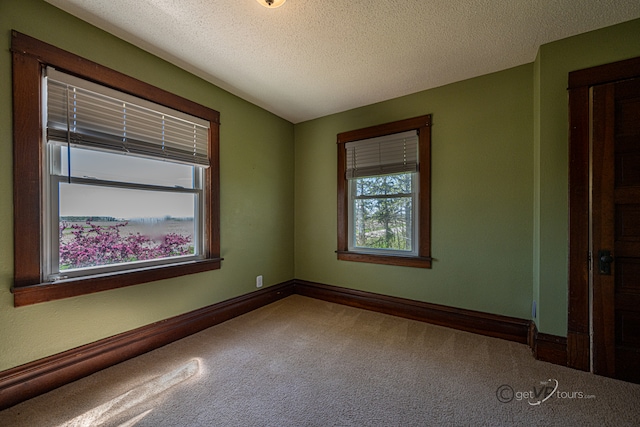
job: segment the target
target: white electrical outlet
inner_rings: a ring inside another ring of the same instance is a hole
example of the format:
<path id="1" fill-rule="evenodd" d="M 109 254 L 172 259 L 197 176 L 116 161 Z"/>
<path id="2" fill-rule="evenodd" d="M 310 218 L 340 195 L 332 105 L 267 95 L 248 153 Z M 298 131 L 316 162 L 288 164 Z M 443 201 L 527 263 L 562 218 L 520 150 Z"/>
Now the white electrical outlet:
<path id="1" fill-rule="evenodd" d="M 256 278 L 256 287 L 258 288 L 262 287 L 263 283 L 263 277 L 262 275 L 258 275 Z"/>

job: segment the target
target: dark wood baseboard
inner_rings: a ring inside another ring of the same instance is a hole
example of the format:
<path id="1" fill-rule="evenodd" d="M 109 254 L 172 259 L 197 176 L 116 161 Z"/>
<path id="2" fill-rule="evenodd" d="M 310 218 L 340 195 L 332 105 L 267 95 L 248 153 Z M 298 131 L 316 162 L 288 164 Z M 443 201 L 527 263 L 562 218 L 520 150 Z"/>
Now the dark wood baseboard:
<path id="1" fill-rule="evenodd" d="M 500 338 L 525 344 L 529 344 L 529 335 L 530 321 L 516 318 L 445 306 L 401 298 L 333 286 L 299 280 L 294 280 L 294 293 L 314 298 L 401 317 L 425 322 L 492 337 Z"/>
<path id="2" fill-rule="evenodd" d="M 567 340 L 567 366 L 576 369 L 586 371 L 590 371 L 590 337 L 588 333 L 568 331 Z"/>
<path id="3" fill-rule="evenodd" d="M 11 406 L 126 360 L 132 358 L 266 305 L 290 295 L 293 290 L 293 281 L 276 285 L 191 312 L 145 326 L 20 366 L 0 372 L 0 410 Z"/>
<path id="4" fill-rule="evenodd" d="M 130 331 L 13 368 L 0 373 L 0 410 L 4 409 L 116 364 L 160 347 L 291 295 L 296 294 L 327 301 L 452 328 L 530 345 L 537 359 L 567 366 L 567 338 L 538 333 L 534 323 L 527 320 L 428 303 L 300 280 L 292 280 Z"/>
<path id="5" fill-rule="evenodd" d="M 567 347 L 567 338 L 538 332 L 535 323 L 532 321 L 532 338 L 530 345 L 535 358 L 539 360 L 559 365 L 566 366 L 568 365 Z"/>

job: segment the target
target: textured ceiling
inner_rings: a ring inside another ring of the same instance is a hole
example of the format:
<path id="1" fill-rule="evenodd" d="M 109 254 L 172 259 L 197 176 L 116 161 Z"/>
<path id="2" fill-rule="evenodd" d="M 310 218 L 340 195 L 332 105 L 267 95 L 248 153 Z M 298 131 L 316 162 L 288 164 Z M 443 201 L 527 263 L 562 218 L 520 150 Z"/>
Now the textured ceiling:
<path id="1" fill-rule="evenodd" d="M 640 0 L 289 0 L 278 9 L 268 9 L 251 0 L 46 0 L 51 4 L 130 42 L 294 123 L 389 99 L 534 61 L 538 48 L 541 44 L 640 17 Z"/>

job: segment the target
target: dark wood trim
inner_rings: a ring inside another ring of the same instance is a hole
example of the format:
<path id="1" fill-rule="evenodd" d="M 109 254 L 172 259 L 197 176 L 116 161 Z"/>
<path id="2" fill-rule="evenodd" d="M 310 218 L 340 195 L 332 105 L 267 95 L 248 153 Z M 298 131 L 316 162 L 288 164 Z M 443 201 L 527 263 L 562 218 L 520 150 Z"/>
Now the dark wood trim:
<path id="1" fill-rule="evenodd" d="M 337 251 L 338 259 L 348 261 L 366 262 L 380 264 L 401 266 L 423 268 L 431 268 L 432 257 L 397 256 L 360 253 L 349 251 Z"/>
<path id="2" fill-rule="evenodd" d="M 33 57 L 14 53 L 12 57 L 13 83 L 12 87 L 13 117 L 13 135 L 14 141 L 13 160 L 14 244 L 14 287 L 30 284 L 39 283 L 41 279 L 40 268 L 41 252 L 40 248 L 42 215 L 40 191 L 41 187 L 40 169 L 42 154 L 42 124 L 40 99 L 41 89 L 41 64 Z"/>
<path id="3" fill-rule="evenodd" d="M 432 264 L 431 251 L 431 206 L 431 114 L 341 133 L 337 135 L 337 157 L 338 161 L 337 170 L 337 258 L 341 260 L 423 268 L 431 268 Z M 419 166 L 420 170 L 419 179 L 419 228 L 418 257 L 369 254 L 349 251 L 348 234 L 348 192 L 346 174 L 346 159 L 344 143 L 392 134 L 416 129 L 419 133 Z"/>
<path id="4" fill-rule="evenodd" d="M 426 268 L 431 268 L 432 257 L 431 254 L 431 140 L 432 118 L 430 114 L 425 116 L 414 119 L 415 120 L 427 120 L 419 130 L 419 167 L 420 171 L 419 182 L 419 248 L 418 258 L 423 261 L 419 267 Z"/>
<path id="5" fill-rule="evenodd" d="M 583 333 L 569 332 L 567 338 L 567 366 L 576 369 L 586 371 L 590 371 L 590 338 L 589 333 Z"/>
<path id="6" fill-rule="evenodd" d="M 353 141 L 355 141 L 388 135 L 425 127 L 431 126 L 431 115 L 417 116 L 419 117 L 410 118 L 382 124 L 350 131 L 343 132 L 337 135 L 337 143 L 342 144 Z"/>
<path id="7" fill-rule="evenodd" d="M 563 366 L 567 366 L 567 338 L 553 335 L 536 332 L 536 335 L 534 349 L 534 357 L 538 360 Z"/>
<path id="8" fill-rule="evenodd" d="M 45 283 L 18 287 L 14 286 L 11 291 L 14 295 L 14 306 L 17 307 L 92 293 L 138 284 L 150 282 L 195 273 L 208 271 L 220 268 L 221 259 L 208 259 L 175 265 L 145 268 L 111 274 L 107 274 L 60 281 L 53 283 Z"/>
<path id="9" fill-rule="evenodd" d="M 528 343 L 530 321 L 516 318 L 445 306 L 351 289 L 298 280 L 294 280 L 294 293 L 322 300 L 420 321 L 497 338 L 500 338 L 524 344 Z"/>
<path id="10" fill-rule="evenodd" d="M 615 181 L 615 172 L 612 166 L 616 161 L 614 135 L 615 111 L 614 84 L 597 85 L 591 89 L 591 121 L 590 125 L 591 169 L 591 249 L 595 259 L 592 267 L 592 296 L 591 300 L 592 332 L 593 339 L 591 360 L 593 364 L 592 369 L 594 373 L 611 377 L 615 377 L 616 342 L 615 335 L 616 330 L 615 315 L 615 265 L 612 266 L 612 275 L 593 274 L 593 269 L 598 269 L 597 251 L 605 247 L 615 251 L 615 221 L 614 217 L 615 207 L 614 197 Z"/>
<path id="11" fill-rule="evenodd" d="M 95 82 L 151 101 L 210 121 L 219 124 L 220 120 L 220 113 L 214 110 L 162 89 L 104 66 L 100 64 L 81 57 L 32 37 L 13 30 L 11 50 L 14 55 L 28 56 L 38 63 L 53 66 L 58 69 Z"/>
<path id="12" fill-rule="evenodd" d="M 589 321 L 590 317 L 589 288 L 589 230 L 590 152 L 590 88 L 594 86 L 631 78 L 640 75 L 640 57 L 570 72 L 568 76 L 569 108 L 569 246 L 568 305 L 567 364 L 573 368 L 588 371 L 590 367 Z"/>
<path id="13" fill-rule="evenodd" d="M 212 109 L 186 99 L 23 34 L 12 30 L 13 92 L 14 189 L 14 281 L 12 289 L 15 307 L 69 297 L 168 278 L 218 269 L 221 267 L 220 244 L 220 220 L 219 133 L 220 113 Z M 206 244 L 203 260 L 160 267 L 51 283 L 45 283 L 41 269 L 42 215 L 43 207 L 40 193 L 42 188 L 42 126 L 40 98 L 42 69 L 49 65 L 66 72 L 111 88 L 205 119 L 210 122 L 209 137 L 209 158 L 211 166 L 204 172 L 207 192 L 205 199 L 205 226 Z"/>
<path id="14" fill-rule="evenodd" d="M 0 372 L 0 410 L 11 406 L 126 360 L 132 358 L 266 305 L 288 296 L 293 293 L 293 281 L 276 285 L 191 312 L 145 326 L 30 363 Z"/>
<path id="15" fill-rule="evenodd" d="M 348 184 L 346 178 L 346 150 L 342 144 L 338 144 L 337 147 L 337 228 L 337 249 L 338 259 L 340 259 L 340 253 L 348 253 L 349 240 L 348 223 L 348 208 L 349 204 L 348 197 Z"/>
<path id="16" fill-rule="evenodd" d="M 530 347 L 535 358 L 539 360 L 559 365 L 566 366 L 568 362 L 567 345 L 568 341 L 567 338 L 538 332 L 536 324 L 532 320 L 530 331 Z"/>
<path id="17" fill-rule="evenodd" d="M 126 360 L 137 356 L 294 294 L 452 328 L 529 345 L 538 359 L 566 366 L 567 362 L 566 352 L 567 342 L 565 338 L 538 333 L 534 323 L 527 320 L 428 303 L 300 280 L 292 280 L 168 319 L 13 368 L 0 373 L 0 410 L 11 406 Z"/>
<path id="18" fill-rule="evenodd" d="M 535 323 L 535 321 L 531 320 L 529 326 L 529 330 L 527 343 L 532 350 L 533 352 L 535 349 L 535 342 L 537 334 L 537 327 Z"/>
<path id="19" fill-rule="evenodd" d="M 566 366 L 567 364 L 567 338 L 542 333 L 538 333 L 536 340 L 536 350 L 535 357 L 539 360 L 559 365 Z"/>
<path id="20" fill-rule="evenodd" d="M 624 60 L 580 70 L 570 72 L 568 78 L 568 88 L 573 89 L 582 88 L 596 85 L 605 84 L 636 77 L 640 74 L 640 57 Z"/>
<path id="21" fill-rule="evenodd" d="M 590 190 L 589 173 L 590 152 L 589 147 L 589 91 L 588 87 L 570 89 L 569 95 L 569 231 L 568 310 L 568 337 L 589 336 L 589 250 L 589 194 Z M 589 356 L 576 358 L 572 357 L 584 351 L 570 348 L 567 353 L 571 355 L 568 359 L 569 366 L 581 370 L 589 370 Z M 572 339 L 568 344 L 572 346 L 577 342 Z M 590 352 L 588 346 L 585 351 Z"/>

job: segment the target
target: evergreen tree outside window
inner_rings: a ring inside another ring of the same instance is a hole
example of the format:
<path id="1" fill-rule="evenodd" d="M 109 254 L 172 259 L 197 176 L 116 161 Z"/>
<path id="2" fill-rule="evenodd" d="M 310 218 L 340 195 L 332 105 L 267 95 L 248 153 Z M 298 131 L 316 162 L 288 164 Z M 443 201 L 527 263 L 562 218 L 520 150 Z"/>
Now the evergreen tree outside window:
<path id="1" fill-rule="evenodd" d="M 338 134 L 338 259 L 428 268 L 431 264 L 430 249 L 430 190 L 430 115 Z"/>

